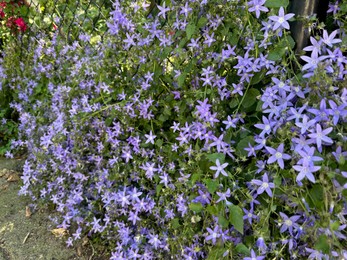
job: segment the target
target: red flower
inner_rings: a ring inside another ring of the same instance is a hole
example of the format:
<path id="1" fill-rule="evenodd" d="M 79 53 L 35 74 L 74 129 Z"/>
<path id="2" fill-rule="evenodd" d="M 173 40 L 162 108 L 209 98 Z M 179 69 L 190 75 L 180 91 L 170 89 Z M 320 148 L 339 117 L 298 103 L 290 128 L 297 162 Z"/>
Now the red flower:
<path id="1" fill-rule="evenodd" d="M 11 2 L 0 1 L 0 19 L 6 19 L 6 26 L 12 30 L 12 32 L 19 32 L 17 31 L 25 32 L 28 28 L 26 23 L 22 17 L 16 18 L 16 17 L 19 13 L 20 12 L 16 9 L 19 7 L 27 3 L 23 0 L 18 0 L 16 1 L 9 1 Z"/>
<path id="2" fill-rule="evenodd" d="M 5 17 L 5 13 L 4 10 L 6 7 L 6 2 L 0 2 L 0 18 L 4 18 Z"/>
<path id="3" fill-rule="evenodd" d="M 27 30 L 27 26 L 23 18 L 21 17 L 20 17 L 16 19 L 15 18 L 14 22 L 17 26 L 19 29 L 19 30 L 23 32 Z"/>

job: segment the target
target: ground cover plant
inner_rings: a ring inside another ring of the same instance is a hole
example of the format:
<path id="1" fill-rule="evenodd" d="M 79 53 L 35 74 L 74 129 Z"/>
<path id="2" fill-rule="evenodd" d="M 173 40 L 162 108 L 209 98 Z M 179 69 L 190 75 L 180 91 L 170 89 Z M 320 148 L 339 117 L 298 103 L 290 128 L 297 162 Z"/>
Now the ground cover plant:
<path id="1" fill-rule="evenodd" d="M 90 42 L 90 34 L 81 34 L 78 40 L 68 44 L 56 31 L 51 37 L 43 35 L 29 46 L 26 60 L 16 60 L 10 47 L 2 60 L 3 85 L 15 91 L 17 101 L 10 104 L 20 114 L 19 139 L 12 142 L 13 149 L 27 148 L 28 154 L 23 173 L 20 195 L 29 195 L 37 206 L 49 204 L 61 217 L 52 219 L 56 226 L 70 231 L 66 242 L 69 247 L 86 235 L 109 249 L 110 259 L 263 259 L 340 259 L 346 256 L 346 185 L 347 173 L 346 118 L 347 112 L 345 15 L 347 11 L 347 1 L 330 3 L 328 14 L 332 25 L 328 27 L 311 17 L 297 17 L 287 11 L 288 0 L 218 1 L 181 1 L 166 1 L 154 6 L 144 1 L 115 1 L 107 23 L 108 31 L 103 41 Z M 293 50 L 295 43 L 290 34 L 290 21 L 303 18 L 312 33 L 309 45 L 297 56 Z"/>
<path id="2" fill-rule="evenodd" d="M 106 1 L 100 2 L 90 0 L 68 1 L 26 0 L 28 1 L 0 1 L 0 19 L 1 23 L 0 30 L 0 49 L 6 48 L 6 44 L 10 48 L 15 48 L 14 55 L 20 59 L 24 59 L 24 54 L 27 50 L 27 46 L 34 39 L 39 40 L 42 34 L 51 35 L 55 30 L 59 35 L 62 41 L 71 42 L 79 37 L 80 34 L 86 33 L 90 39 L 89 43 L 93 46 L 93 44 L 101 39 L 107 29 L 106 22 L 111 4 Z M 17 122 L 18 117 L 16 111 L 9 106 L 16 94 L 6 86 L 5 91 L 0 92 L 0 119 L 3 123 L 0 126 L 0 157 L 10 151 L 11 140 L 17 138 Z"/>

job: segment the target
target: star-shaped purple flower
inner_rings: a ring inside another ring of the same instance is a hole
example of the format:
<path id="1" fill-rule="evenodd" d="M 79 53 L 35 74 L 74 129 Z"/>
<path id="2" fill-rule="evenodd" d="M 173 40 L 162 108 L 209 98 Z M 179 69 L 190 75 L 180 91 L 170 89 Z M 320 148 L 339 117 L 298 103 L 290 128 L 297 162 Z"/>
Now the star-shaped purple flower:
<path id="1" fill-rule="evenodd" d="M 274 150 L 276 149 L 270 147 L 266 147 L 267 151 L 272 155 L 268 160 L 267 162 L 270 164 L 275 162 L 277 161 L 281 169 L 284 169 L 284 161 L 282 160 L 287 160 L 291 158 L 291 157 L 289 154 L 283 153 L 284 148 L 284 144 L 283 143 L 278 146 L 277 150 Z"/>
<path id="2" fill-rule="evenodd" d="M 265 256 L 257 256 L 253 249 L 251 251 L 251 257 L 246 257 L 242 259 L 244 260 L 261 260 L 265 259 Z"/>
<path id="3" fill-rule="evenodd" d="M 308 134 L 309 137 L 316 142 L 317 146 L 319 152 L 322 152 L 322 142 L 324 142 L 327 144 L 333 144 L 333 140 L 327 136 L 333 129 L 332 127 L 327 128 L 323 130 L 320 124 L 318 124 L 316 125 L 316 129 L 315 133 L 313 130 L 311 134 Z"/>
<path id="4" fill-rule="evenodd" d="M 162 16 L 165 20 L 166 18 L 166 12 L 170 11 L 170 8 L 166 8 L 166 4 L 164 1 L 163 6 L 157 5 L 157 6 L 160 11 L 157 15 L 158 17 Z"/>
<path id="5" fill-rule="evenodd" d="M 299 171 L 299 173 L 296 179 L 297 182 L 301 182 L 302 179 L 307 178 L 312 182 L 315 183 L 315 178 L 313 174 L 313 172 L 319 171 L 318 170 L 322 167 L 318 166 L 314 166 L 313 164 L 310 164 L 307 160 L 303 160 L 303 165 L 294 165 L 293 168 L 297 171 Z"/>
<path id="6" fill-rule="evenodd" d="M 287 21 L 293 17 L 294 17 L 295 14 L 291 13 L 289 14 L 285 14 L 284 9 L 283 7 L 280 7 L 279 14 L 278 16 L 270 16 L 269 19 L 275 22 L 274 27 L 273 25 L 273 30 L 277 30 L 279 28 L 290 29 L 289 23 Z"/>
<path id="7" fill-rule="evenodd" d="M 257 194 L 259 195 L 266 191 L 267 194 L 271 197 L 272 197 L 272 193 L 271 188 L 274 188 L 275 186 L 274 184 L 269 182 L 267 174 L 265 173 L 263 176 L 262 181 L 254 179 L 253 178 L 252 183 L 259 186 L 259 188 L 257 190 Z"/>
<path id="8" fill-rule="evenodd" d="M 265 4 L 266 0 L 253 0 L 248 2 L 249 7 L 248 11 L 251 12 L 255 12 L 256 14 L 256 18 L 259 18 L 260 16 L 260 11 L 267 12 L 270 10 L 267 7 L 263 6 Z"/>
<path id="9" fill-rule="evenodd" d="M 209 233 L 205 240 L 207 241 L 212 240 L 212 244 L 215 244 L 217 239 L 218 238 L 220 237 L 219 230 L 218 226 L 214 226 L 216 227 L 212 230 L 211 228 L 207 228 L 207 230 Z"/>
<path id="10" fill-rule="evenodd" d="M 222 173 L 222 175 L 227 176 L 229 175 L 225 172 L 224 167 L 225 169 L 228 165 L 228 163 L 220 164 L 220 163 L 219 159 L 216 159 L 216 166 L 211 166 L 210 168 L 211 170 L 215 170 L 216 172 L 214 176 L 214 178 L 218 178 L 219 174 Z"/>
<path id="11" fill-rule="evenodd" d="M 293 228 L 293 227 L 296 228 L 299 226 L 296 222 L 300 217 L 299 215 L 295 215 L 289 218 L 287 215 L 281 212 L 280 213 L 280 217 L 281 215 L 283 222 L 280 231 L 280 233 L 286 232 L 284 231 L 289 230 L 290 234 L 292 234 Z"/>

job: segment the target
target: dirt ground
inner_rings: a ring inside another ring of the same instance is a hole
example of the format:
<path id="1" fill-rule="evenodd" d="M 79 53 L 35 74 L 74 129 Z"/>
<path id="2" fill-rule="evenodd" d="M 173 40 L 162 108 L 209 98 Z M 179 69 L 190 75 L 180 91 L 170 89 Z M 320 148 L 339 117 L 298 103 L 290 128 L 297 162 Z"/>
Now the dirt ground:
<path id="1" fill-rule="evenodd" d="M 82 249 L 81 247 L 71 248 L 67 248 L 63 240 L 55 236 L 52 232 L 53 228 L 48 218 L 49 213 L 44 211 L 30 212 L 26 207 L 31 203 L 29 198 L 21 197 L 17 195 L 20 185 L 20 172 L 22 161 L 18 160 L 10 160 L 0 158 L 0 260 L 92 260 L 98 260 L 99 258 L 91 253 L 90 249 Z"/>

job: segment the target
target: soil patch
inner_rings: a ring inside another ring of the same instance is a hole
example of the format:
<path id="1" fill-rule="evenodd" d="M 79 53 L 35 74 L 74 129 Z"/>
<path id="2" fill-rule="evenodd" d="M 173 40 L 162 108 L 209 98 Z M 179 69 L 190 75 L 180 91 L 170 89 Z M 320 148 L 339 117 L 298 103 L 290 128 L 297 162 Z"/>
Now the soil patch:
<path id="1" fill-rule="evenodd" d="M 90 257 L 90 250 L 78 248 L 67 248 L 63 240 L 53 236 L 51 223 L 48 217 L 48 213 L 44 211 L 31 212 L 28 206 L 31 202 L 29 198 L 17 195 L 20 187 L 20 170 L 24 161 L 15 159 L 11 160 L 0 158 L 0 260 L 83 260 L 98 259 L 98 257 Z"/>

